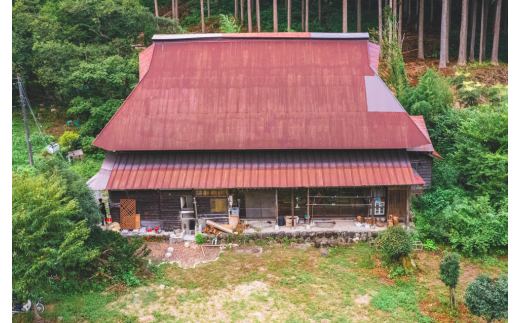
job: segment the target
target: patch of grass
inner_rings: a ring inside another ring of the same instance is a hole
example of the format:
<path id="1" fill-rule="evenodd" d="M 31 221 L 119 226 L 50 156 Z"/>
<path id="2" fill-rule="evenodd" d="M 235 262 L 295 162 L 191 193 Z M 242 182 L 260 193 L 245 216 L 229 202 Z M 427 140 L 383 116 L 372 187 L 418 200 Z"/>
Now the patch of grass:
<path id="1" fill-rule="evenodd" d="M 178 297 L 179 302 L 186 302 L 201 303 L 205 301 L 206 301 L 206 299 L 204 293 L 200 291 L 193 291 L 195 292 L 188 291 L 187 293 L 183 293 L 179 294 L 179 299 Z"/>

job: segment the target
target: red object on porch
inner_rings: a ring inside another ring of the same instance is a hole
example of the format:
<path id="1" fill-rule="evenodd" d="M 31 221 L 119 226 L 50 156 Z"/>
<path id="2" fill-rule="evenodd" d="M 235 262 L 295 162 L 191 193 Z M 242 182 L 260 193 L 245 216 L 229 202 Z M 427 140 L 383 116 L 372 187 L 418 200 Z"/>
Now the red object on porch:
<path id="1" fill-rule="evenodd" d="M 381 82 L 372 68 L 367 34 L 365 39 L 331 39 L 337 35 L 314 37 L 314 33 L 304 33 L 296 35 L 279 33 L 274 35 L 231 34 L 219 38 L 197 39 L 181 39 L 184 35 L 173 35 L 180 39 L 155 41 L 142 57 L 142 69 L 145 74 L 139 83 L 96 139 L 94 145 L 110 151 L 207 150 L 315 149 L 401 149 L 431 144 L 428 139 L 394 98 L 384 102 L 395 109 L 378 109 Z M 367 95 L 377 105 L 369 110 Z"/>
<path id="2" fill-rule="evenodd" d="M 150 189 L 213 188 L 318 187 L 408 185 L 425 184 L 420 176 L 414 173 L 405 150 L 351 150 L 335 151 L 329 150 L 257 151 L 182 151 L 160 152 L 137 152 L 116 154 L 116 159 L 106 189 Z"/>

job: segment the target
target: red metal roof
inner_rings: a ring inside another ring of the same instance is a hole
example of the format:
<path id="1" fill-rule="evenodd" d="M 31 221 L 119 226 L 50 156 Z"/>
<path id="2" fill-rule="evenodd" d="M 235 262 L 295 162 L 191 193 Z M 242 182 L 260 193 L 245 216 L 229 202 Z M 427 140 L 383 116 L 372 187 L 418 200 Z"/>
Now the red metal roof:
<path id="1" fill-rule="evenodd" d="M 368 40 L 295 38 L 246 39 L 247 35 L 233 35 L 238 38 L 164 41 L 155 41 L 149 70 L 94 142 L 96 146 L 113 151 L 174 150 L 234 150 L 257 149 L 390 149 L 416 147 L 430 143 L 406 112 L 368 112 L 364 77 L 375 75 L 369 65 Z"/>
<path id="2" fill-rule="evenodd" d="M 428 144 L 426 144 L 419 146 L 406 149 L 409 151 L 427 151 L 431 152 L 434 151 L 433 145 L 431 144 L 431 140 L 428 133 L 423 116 L 419 116 L 409 116 L 418 127 L 428 141 Z"/>
<path id="3" fill-rule="evenodd" d="M 143 51 L 139 53 L 139 81 L 141 81 L 144 76 L 147 72 L 149 68 L 151 62 L 153 51 L 155 44 L 153 44 L 147 48 Z"/>
<path id="4" fill-rule="evenodd" d="M 257 188 L 280 187 L 317 187 L 402 185 L 425 184 L 419 175 L 414 175 L 405 149 L 395 150 L 294 150 L 287 151 L 273 150 L 233 151 L 186 151 L 118 153 L 106 187 L 111 190 L 122 189 L 170 189 L 215 188 Z"/>

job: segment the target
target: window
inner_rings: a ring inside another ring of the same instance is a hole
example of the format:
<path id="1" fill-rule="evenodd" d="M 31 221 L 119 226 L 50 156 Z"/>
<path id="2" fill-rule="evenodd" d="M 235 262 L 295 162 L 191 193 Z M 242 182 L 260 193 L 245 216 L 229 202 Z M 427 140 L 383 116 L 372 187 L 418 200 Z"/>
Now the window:
<path id="1" fill-rule="evenodd" d="M 226 198 L 211 198 L 210 200 L 210 204 L 211 212 L 214 213 L 223 213 L 228 211 L 227 204 L 228 202 Z"/>
<path id="2" fill-rule="evenodd" d="M 226 190 L 195 190 L 195 196 L 227 196 L 226 194 Z"/>
<path id="3" fill-rule="evenodd" d="M 411 165 L 412 169 L 416 171 L 417 173 L 418 171 L 418 162 L 411 162 Z"/>
<path id="4" fill-rule="evenodd" d="M 193 207 L 193 197 L 190 195 L 186 195 L 188 196 L 180 196 L 180 201 L 181 209 L 188 209 L 186 208 L 192 209 Z"/>

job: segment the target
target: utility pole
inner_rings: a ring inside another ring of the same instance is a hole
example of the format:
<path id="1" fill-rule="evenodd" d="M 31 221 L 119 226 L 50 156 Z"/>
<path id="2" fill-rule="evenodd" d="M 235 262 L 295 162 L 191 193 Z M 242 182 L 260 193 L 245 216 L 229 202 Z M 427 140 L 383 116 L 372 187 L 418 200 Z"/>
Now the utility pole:
<path id="1" fill-rule="evenodd" d="M 30 136 L 27 120 L 26 115 L 25 104 L 23 92 L 22 87 L 22 81 L 20 75 L 21 74 L 17 74 L 17 78 L 19 90 L 20 102 L 22 107 L 23 119 L 25 127 L 26 139 L 27 144 L 30 163 L 31 168 L 34 165 L 32 152 Z"/>

